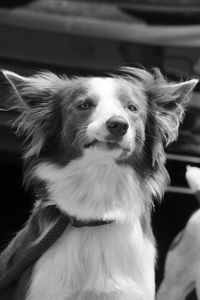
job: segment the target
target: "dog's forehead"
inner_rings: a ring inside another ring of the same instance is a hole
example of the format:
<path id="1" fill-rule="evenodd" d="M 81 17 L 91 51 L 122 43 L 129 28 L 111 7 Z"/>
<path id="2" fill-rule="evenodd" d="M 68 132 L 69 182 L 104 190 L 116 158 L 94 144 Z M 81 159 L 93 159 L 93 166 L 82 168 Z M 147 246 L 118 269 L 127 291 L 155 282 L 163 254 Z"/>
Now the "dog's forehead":
<path id="1" fill-rule="evenodd" d="M 93 77 L 95 78 L 90 78 L 88 82 L 88 90 L 89 92 L 94 94 L 100 98 L 103 97 L 108 96 L 112 97 L 115 95 L 117 88 L 116 81 L 112 78 L 103 78 Z"/>
<path id="2" fill-rule="evenodd" d="M 88 80 L 88 90 L 89 94 L 93 95 L 99 100 L 104 99 L 108 99 L 108 101 L 112 99 L 117 99 L 121 101 L 119 102 L 124 102 L 131 101 L 135 100 L 136 102 L 145 103 L 144 98 L 145 98 L 144 93 L 140 87 L 136 85 L 132 84 L 126 80 L 119 78 L 113 78 L 108 77 L 102 78 L 95 77 Z"/>

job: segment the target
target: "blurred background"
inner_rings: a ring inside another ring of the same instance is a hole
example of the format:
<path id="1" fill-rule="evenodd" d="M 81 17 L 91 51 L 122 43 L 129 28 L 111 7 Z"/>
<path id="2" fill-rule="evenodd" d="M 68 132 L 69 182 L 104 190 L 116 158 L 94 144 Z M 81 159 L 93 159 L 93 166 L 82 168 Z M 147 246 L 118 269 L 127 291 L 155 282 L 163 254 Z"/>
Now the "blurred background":
<path id="1" fill-rule="evenodd" d="M 200 0 L 111 0 L 107 1 L 43 0 L 24 1 L 0 0 L 0 68 L 14 71 L 22 75 L 30 75 L 39 70 L 49 69 L 59 74 L 66 73 L 69 77 L 75 75 L 99 75 L 115 70 L 121 66 L 135 66 L 142 65 L 148 68 L 155 66 L 159 67 L 165 75 L 172 80 L 186 79 L 200 76 Z M 185 179 L 186 165 L 200 166 L 200 107 L 199 86 L 197 86 L 180 131 L 178 141 L 167 149 L 167 167 L 171 177 L 171 185 L 168 189 L 162 204 L 156 205 L 153 220 L 153 229 L 157 239 L 159 255 L 156 280 L 159 287 L 163 274 L 163 264 L 167 250 L 173 238 L 184 226 L 189 217 L 198 207 L 195 196 L 188 186 Z M 30 210 L 32 206 L 32 197 L 30 191 L 24 191 L 22 183 L 22 162 L 21 158 L 23 139 L 16 136 L 10 126 L 15 116 L 12 112 L 0 112 L 0 249 L 3 249 L 9 240 L 27 219 Z"/>

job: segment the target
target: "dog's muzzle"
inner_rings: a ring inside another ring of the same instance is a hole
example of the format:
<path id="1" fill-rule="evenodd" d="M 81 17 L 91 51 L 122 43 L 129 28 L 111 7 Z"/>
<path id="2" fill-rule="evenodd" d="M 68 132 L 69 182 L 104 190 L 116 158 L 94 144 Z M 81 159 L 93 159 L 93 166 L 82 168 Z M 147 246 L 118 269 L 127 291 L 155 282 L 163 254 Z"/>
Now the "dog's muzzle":
<path id="1" fill-rule="evenodd" d="M 105 121 L 105 123 L 100 123 L 96 122 L 92 123 L 89 125 L 88 136 L 89 137 L 87 142 L 85 143 L 84 148 L 89 148 L 93 146 L 97 146 L 99 149 L 114 150 L 120 150 L 124 152 L 125 150 L 126 154 L 130 153 L 131 148 L 130 143 L 127 142 L 127 138 L 124 138 L 127 133 L 129 128 L 129 124 L 127 120 L 122 116 L 114 115 Z"/>

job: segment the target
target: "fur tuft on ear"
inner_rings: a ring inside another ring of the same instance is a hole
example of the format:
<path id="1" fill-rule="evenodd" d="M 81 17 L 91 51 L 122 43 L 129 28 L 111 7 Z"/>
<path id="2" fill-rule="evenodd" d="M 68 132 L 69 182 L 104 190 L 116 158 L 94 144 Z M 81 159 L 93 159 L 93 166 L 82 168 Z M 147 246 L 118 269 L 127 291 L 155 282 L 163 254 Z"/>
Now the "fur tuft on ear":
<path id="1" fill-rule="evenodd" d="M 26 138 L 29 142 L 26 154 L 28 157 L 34 153 L 38 154 L 42 146 L 44 139 L 44 131 L 52 112 L 52 107 L 54 104 L 56 98 L 56 94 L 63 85 L 63 80 L 56 75 L 50 72 L 42 72 L 30 77 L 23 77 L 13 72 L 2 70 L 1 77 L 5 86 L 6 85 L 7 98 L 6 101 L 4 96 L 3 110 L 14 110 L 18 111 L 19 115 L 14 124 L 17 129 L 17 134 L 21 134 L 26 133 Z"/>
<path id="2" fill-rule="evenodd" d="M 1 76 L 4 77 L 4 83 L 7 82 L 7 87 L 9 87 L 10 91 L 8 95 L 7 104 L 7 109 L 15 109 L 20 111 L 26 109 L 33 109 L 36 107 L 41 105 L 43 107 L 45 96 L 47 96 L 47 93 L 51 91 L 52 94 L 57 91 L 59 87 L 63 85 L 63 80 L 53 73 L 49 72 L 42 72 L 38 73 L 34 76 L 28 77 L 21 76 L 13 72 L 5 70 L 1 70 Z"/>
<path id="3" fill-rule="evenodd" d="M 165 146 L 176 140 L 178 134 L 178 130 L 180 123 L 183 119 L 184 113 L 186 106 L 190 100 L 191 94 L 198 81 L 199 80 L 194 79 L 184 82 L 176 84 L 168 82 L 162 78 L 156 77 L 153 85 L 148 88 L 147 93 L 149 98 L 149 102 L 153 109 L 152 111 L 157 121 L 158 134 L 159 134 Z"/>
<path id="4" fill-rule="evenodd" d="M 8 110 L 11 110 L 28 109 L 28 106 L 26 102 L 25 102 L 20 94 L 20 91 L 27 81 L 28 80 L 24 77 L 20 76 L 19 75 L 15 73 L 10 71 L 2 70 L 2 75 L 4 76 L 4 80 L 8 82 L 7 83 L 9 88 L 8 98 L 6 102 L 6 106 Z"/>

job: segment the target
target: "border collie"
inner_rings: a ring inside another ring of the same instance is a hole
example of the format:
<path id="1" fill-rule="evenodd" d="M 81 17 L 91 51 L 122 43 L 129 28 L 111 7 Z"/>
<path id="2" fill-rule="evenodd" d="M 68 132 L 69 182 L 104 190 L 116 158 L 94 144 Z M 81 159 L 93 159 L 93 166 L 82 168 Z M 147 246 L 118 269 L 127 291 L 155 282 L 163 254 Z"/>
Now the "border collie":
<path id="1" fill-rule="evenodd" d="M 177 138 L 179 124 L 183 117 L 185 104 L 198 81 L 194 79 L 179 83 L 168 82 L 157 68 L 149 72 L 143 69 L 131 68 L 122 68 L 120 72 L 103 77 L 75 77 L 71 79 L 48 72 L 39 73 L 31 77 L 23 77 L 9 71 L 3 71 L 2 75 L 9 86 L 7 108 L 18 110 L 19 116 L 15 122 L 18 134 L 25 134 L 27 145 L 24 153 L 25 169 L 24 183 L 33 188 L 36 196 L 36 202 L 28 222 L 2 253 L 0 259 L 0 281 L 12 268 L 16 269 L 26 252 L 38 245 L 48 234 L 61 217 L 70 219 L 70 224 L 51 245 L 38 255 L 37 260 L 26 268 L 15 282 L 14 299 L 39 300 L 153 300 L 155 295 L 155 276 L 154 272 L 156 257 L 155 242 L 151 227 L 150 216 L 154 200 L 162 197 L 168 183 L 168 174 L 165 168 L 165 160 L 164 147 Z"/>

